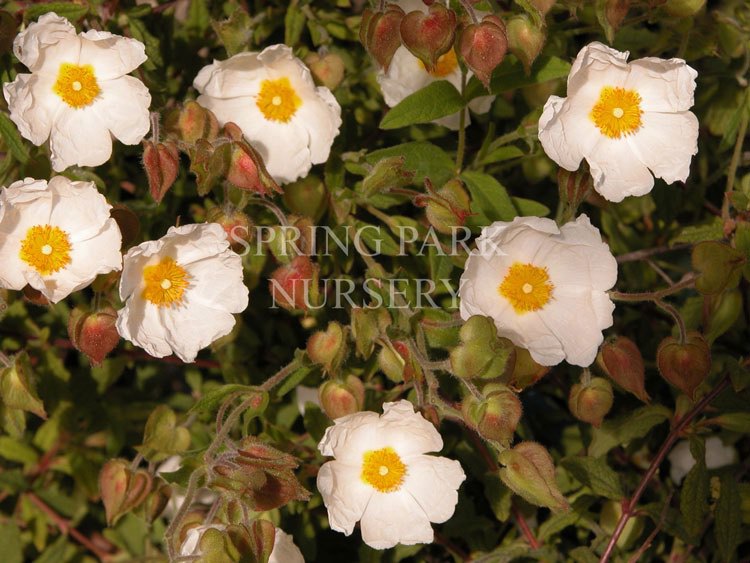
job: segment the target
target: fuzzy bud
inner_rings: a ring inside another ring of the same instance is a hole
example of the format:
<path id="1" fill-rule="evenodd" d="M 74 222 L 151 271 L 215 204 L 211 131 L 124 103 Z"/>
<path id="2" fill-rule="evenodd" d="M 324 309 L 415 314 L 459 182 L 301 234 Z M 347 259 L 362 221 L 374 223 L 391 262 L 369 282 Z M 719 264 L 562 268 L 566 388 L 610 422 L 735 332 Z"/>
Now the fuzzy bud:
<path id="1" fill-rule="evenodd" d="M 508 45 L 505 29 L 505 25 L 499 17 L 489 15 L 484 17 L 480 23 L 467 25 L 461 31 L 457 41 L 457 50 L 460 56 L 469 68 L 489 91 L 491 77 L 495 68 L 501 64 L 507 51 Z"/>
<path id="2" fill-rule="evenodd" d="M 431 225 L 439 232 L 445 234 L 451 234 L 455 232 L 455 228 L 465 225 L 467 217 L 472 215 L 470 208 L 471 202 L 463 183 L 457 179 L 451 180 L 436 192 L 429 180 L 425 178 L 425 184 L 428 194 L 423 196 L 416 196 L 414 203 L 426 208 L 426 216 Z"/>
<path id="3" fill-rule="evenodd" d="M 344 358 L 346 352 L 344 328 L 336 321 L 329 323 L 325 331 L 319 331 L 313 334 L 308 340 L 306 349 L 308 357 L 314 363 L 322 366 L 327 373 L 335 372 L 341 362 Z"/>
<path id="4" fill-rule="evenodd" d="M 611 384 L 604 378 L 594 377 L 587 383 L 578 383 L 572 386 L 569 394 L 568 403 L 570 411 L 573 415 L 577 419 L 590 424 L 598 428 L 601 424 L 604 418 L 612 407 L 614 398 Z"/>
<path id="5" fill-rule="evenodd" d="M 685 343 L 681 345 L 677 338 L 671 336 L 663 339 L 658 348 L 656 360 L 659 371 L 666 380 L 691 398 L 695 399 L 695 392 L 707 376 L 711 367 L 711 357 L 709 345 L 701 334 L 695 331 L 690 331 L 687 335 Z"/>
<path id="6" fill-rule="evenodd" d="M 381 158 L 374 166 L 367 176 L 363 179 L 360 190 L 361 194 L 366 197 L 370 197 L 380 193 L 386 192 L 391 189 L 404 187 L 412 183 L 415 175 L 414 171 L 405 169 L 405 158 L 401 156 Z"/>
<path id="7" fill-rule="evenodd" d="M 376 12 L 368 8 L 363 11 L 359 39 L 367 51 L 386 72 L 396 51 L 401 44 L 400 27 L 405 14 L 403 10 L 395 4 L 389 4 L 384 12 Z"/>
<path id="8" fill-rule="evenodd" d="M 375 341 L 385 330 L 391 322 L 390 314 L 384 309 L 357 308 L 352 310 L 351 317 L 352 320 L 351 325 L 352 335 L 354 339 L 357 353 L 362 358 L 369 358 L 375 345 Z"/>
<path id="9" fill-rule="evenodd" d="M 626 337 L 616 336 L 608 339 L 603 344 L 597 357 L 597 364 L 611 379 L 621 387 L 634 395 L 647 404 L 650 400 L 645 388 L 645 370 L 643 358 L 636 344 Z"/>
<path id="10" fill-rule="evenodd" d="M 402 43 L 410 52 L 424 63 L 427 70 L 432 72 L 436 67 L 438 58 L 452 48 L 455 37 L 457 22 L 456 13 L 442 4 L 436 3 L 430 6 L 427 13 L 416 11 L 410 12 L 403 17 L 400 27 L 401 39 Z"/>
<path id="11" fill-rule="evenodd" d="M 310 53 L 305 57 L 304 62 L 309 68 L 316 83 L 323 85 L 332 91 L 336 89 L 343 80 L 345 71 L 344 63 L 341 57 L 334 53 L 328 53 L 322 56 L 317 53 Z"/>
<path id="12" fill-rule="evenodd" d="M 547 507 L 554 511 L 567 511 L 570 506 L 559 490 L 555 478 L 555 468 L 551 455 L 543 446 L 535 442 L 521 442 L 511 449 L 505 449 L 497 458 L 504 467 L 499 472 L 502 481 L 515 493 L 534 505 Z"/>
<path id="13" fill-rule="evenodd" d="M 571 172 L 563 168 L 559 168 L 557 178 L 560 199 L 566 205 L 576 210 L 591 191 L 593 187 L 593 180 L 589 171 L 588 167 L 584 165 L 577 171 Z"/>
<path id="14" fill-rule="evenodd" d="M 462 409 L 465 419 L 474 425 L 483 437 L 498 442 L 505 447 L 511 443 L 522 414 L 522 405 L 517 395 L 503 385 L 491 384 L 484 388 L 485 401 L 481 401 L 471 396 L 464 399 Z"/>
<path id="15" fill-rule="evenodd" d="M 509 48 L 514 55 L 522 62 L 527 74 L 530 73 L 532 63 L 540 53 L 544 45 L 546 37 L 544 31 L 540 28 L 534 25 L 528 16 L 524 15 L 518 15 L 509 20 L 506 27 L 506 31 Z"/>
<path id="16" fill-rule="evenodd" d="M 497 337 L 496 328 L 492 320 L 479 314 L 469 318 L 459 331 L 460 345 L 452 349 L 450 353 L 451 370 L 456 376 L 469 379 L 474 378 L 494 379 L 502 376 L 505 371 L 512 368 L 511 359 L 513 348 L 509 341 Z"/>
<path id="17" fill-rule="evenodd" d="M 301 255 L 295 258 L 289 264 L 279 267 L 272 275 L 270 281 L 270 291 L 272 295 L 274 305 L 277 304 L 288 310 L 306 310 L 310 307 L 314 306 L 318 292 L 317 283 L 317 269 L 308 256 Z"/>
<path id="18" fill-rule="evenodd" d="M 16 409 L 33 413 L 43 419 L 47 418 L 44 406 L 37 394 L 34 375 L 32 371 L 28 355 L 23 352 L 12 357 L 12 365 L 0 370 L 0 404 L 8 409 Z"/>
<path id="19" fill-rule="evenodd" d="M 226 209 L 221 206 L 215 206 L 207 211 L 205 218 L 206 222 L 212 222 L 220 225 L 226 233 L 230 244 L 233 250 L 239 251 L 245 247 L 246 243 L 251 242 L 254 236 L 253 226 L 253 222 L 244 212 L 230 208 Z"/>
<path id="20" fill-rule="evenodd" d="M 514 352 L 514 360 L 513 369 L 509 379 L 509 384 L 518 389 L 523 389 L 534 384 L 543 378 L 550 371 L 550 367 L 542 365 L 534 361 L 527 349 L 515 347 Z"/>
<path id="21" fill-rule="evenodd" d="M 285 185 L 284 189 L 283 200 L 287 208 L 293 213 L 299 215 L 308 217 L 314 220 L 318 220 L 324 214 L 328 204 L 328 196 L 326 188 L 323 182 L 317 176 L 310 175 L 301 180 Z"/>
<path id="22" fill-rule="evenodd" d="M 179 154 L 176 146 L 173 142 L 160 143 L 156 143 L 149 141 L 144 141 L 143 164 L 147 177 L 151 196 L 157 203 L 161 202 L 168 191 L 174 183 L 179 173 Z"/>
<path id="23" fill-rule="evenodd" d="M 361 380 L 350 374 L 343 382 L 332 380 L 327 381 L 319 388 L 319 396 L 322 409 L 330 419 L 334 420 L 341 417 L 358 412 L 364 407 L 364 396 L 365 390 Z"/>
<path id="24" fill-rule="evenodd" d="M 91 362 L 93 366 L 99 366 L 107 356 L 119 343 L 120 337 L 115 325 L 117 318 L 117 312 L 111 307 L 107 306 L 94 313 L 84 313 L 78 309 L 74 309 L 69 317 L 68 332 L 71 341 L 75 348 L 87 356 Z"/>
<path id="25" fill-rule="evenodd" d="M 122 459 L 113 459 L 105 463 L 99 475 L 99 486 L 108 525 L 112 525 L 123 515 L 138 506 L 145 501 L 151 491 L 153 482 L 149 473 L 144 470 L 131 471 L 128 462 Z"/>
<path id="26" fill-rule="evenodd" d="M 188 101 L 183 105 L 182 109 L 171 114 L 166 121 L 167 129 L 174 133 L 183 141 L 190 144 L 194 143 L 199 139 L 210 141 L 214 140 L 218 135 L 220 127 L 218 121 L 212 112 L 199 104 L 195 101 Z"/>

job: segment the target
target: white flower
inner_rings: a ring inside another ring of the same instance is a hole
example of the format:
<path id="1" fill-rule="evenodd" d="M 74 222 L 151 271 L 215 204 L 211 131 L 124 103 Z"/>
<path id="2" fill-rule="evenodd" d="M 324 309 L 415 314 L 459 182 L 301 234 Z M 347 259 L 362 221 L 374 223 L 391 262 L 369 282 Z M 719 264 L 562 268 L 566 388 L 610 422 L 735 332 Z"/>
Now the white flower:
<path id="1" fill-rule="evenodd" d="M 28 284 L 54 303 L 89 285 L 97 275 L 122 269 L 121 234 L 116 223 L 110 216 L 111 207 L 91 182 L 74 182 L 62 176 L 56 176 L 49 181 L 27 178 L 12 184 L 0 192 L 0 287 L 19 290 Z"/>
<path id="2" fill-rule="evenodd" d="M 380 68 L 377 74 L 377 80 L 382 90 L 385 102 L 389 107 L 393 107 L 410 95 L 432 83 L 439 80 L 447 80 L 460 91 L 461 87 L 461 72 L 456 55 L 453 49 L 439 57 L 436 69 L 432 72 L 428 72 L 423 63 L 404 46 L 400 46 L 396 51 L 387 72 Z M 471 101 L 468 106 L 474 113 L 483 114 L 489 111 L 495 96 L 479 96 Z M 416 11 L 428 12 L 428 6 L 420 0 L 401 0 L 397 3 L 405 12 Z M 434 121 L 434 123 L 456 130 L 460 127 L 460 117 L 457 113 Z M 467 81 L 474 75 L 470 70 L 467 74 Z M 471 122 L 467 113 L 466 126 Z M 480 19 L 484 13 L 476 12 Z"/>
<path id="3" fill-rule="evenodd" d="M 328 511 L 330 528 L 350 536 L 357 521 L 361 520 L 362 541 L 374 548 L 383 549 L 402 544 L 428 543 L 433 541 L 433 530 L 429 522 L 443 523 L 452 516 L 458 499 L 457 490 L 466 477 L 458 461 L 423 454 L 440 450 L 443 446 L 442 438 L 432 425 L 416 412 L 410 402 L 402 401 L 384 404 L 382 417 L 373 412 L 361 412 L 336 419 L 333 426 L 328 428 L 318 447 L 322 454 L 337 458 L 324 464 L 318 474 L 317 485 Z"/>
<path id="4" fill-rule="evenodd" d="M 589 163 L 595 189 L 608 200 L 618 202 L 628 196 L 644 195 L 652 190 L 654 182 L 652 174 L 668 183 L 686 180 L 692 158 L 697 152 L 698 120 L 689 110 L 693 106 L 697 72 L 680 59 L 662 59 L 649 57 L 626 63 L 629 52 L 620 52 L 595 42 L 582 49 L 572 66 L 567 85 L 567 98 L 551 96 L 545 105 L 539 124 L 539 138 L 547 155 L 563 168 L 575 172 L 584 157 Z"/>
<path id="5" fill-rule="evenodd" d="M 281 44 L 268 47 L 259 53 L 252 52 L 240 53 L 224 61 L 215 61 L 201 70 L 194 81 L 194 86 L 201 94 L 196 101 L 213 112 L 222 125 L 231 121 L 240 127 L 244 135 L 260 153 L 271 176 L 279 183 L 287 183 L 306 175 L 313 164 L 325 162 L 328 158 L 332 144 L 341 124 L 341 108 L 329 89 L 315 86 L 309 70 L 298 58 L 294 57 L 291 48 Z"/>
<path id="6" fill-rule="evenodd" d="M 14 55 L 31 70 L 31 74 L 18 74 L 14 81 L 4 85 L 3 90 L 10 109 L 10 116 L 24 137 L 39 146 L 49 138 L 52 166 L 55 171 L 61 171 L 71 165 L 98 166 L 111 157 L 113 136 L 128 145 L 138 144 L 150 129 L 149 110 L 151 96 L 142 81 L 127 75 L 146 60 L 144 44 L 136 40 L 93 29 L 78 35 L 71 23 L 53 13 L 47 13 L 17 36 L 14 42 Z"/>
<path id="7" fill-rule="evenodd" d="M 603 339 L 602 330 L 612 325 L 614 305 L 606 292 L 615 285 L 617 277 L 617 264 L 607 245 L 602 242 L 599 230 L 592 226 L 586 214 L 560 228 L 551 219 L 532 217 L 518 217 L 512 222 L 496 222 L 484 229 L 466 263 L 459 287 L 461 317 L 465 320 L 476 314 L 493 318 L 499 335 L 528 350 L 535 361 L 546 366 L 559 364 L 563 359 L 574 365 L 587 366 L 591 364 Z"/>
<path id="8" fill-rule="evenodd" d="M 230 249 L 225 232 L 219 224 L 208 223 L 171 227 L 166 235 L 157 241 L 149 241 L 131 249 L 125 257 L 120 286 L 120 296 L 126 306 L 118 313 L 117 330 L 122 337 L 145 349 L 153 357 L 163 357 L 174 353 L 185 362 L 193 361 L 199 350 L 230 332 L 235 324 L 233 313 L 241 313 L 248 305 L 248 289 L 243 283 L 242 259 Z"/>
<path id="9" fill-rule="evenodd" d="M 715 469 L 736 463 L 738 460 L 738 451 L 732 446 L 725 446 L 718 436 L 710 436 L 705 441 L 705 460 L 707 469 Z M 681 440 L 673 449 L 668 456 L 670 464 L 670 477 L 675 484 L 679 485 L 683 479 L 696 463 L 690 451 L 690 442 L 687 440 Z"/>
<path id="10" fill-rule="evenodd" d="M 294 542 L 293 537 L 277 527 L 275 531 L 273 548 L 268 559 L 268 563 L 304 563 L 304 559 L 301 552 Z M 200 555 L 200 551 L 198 550 L 200 538 L 205 531 L 209 529 L 215 529 L 221 531 L 225 530 L 226 526 L 219 524 L 194 527 L 189 530 L 180 548 L 180 556 Z"/>

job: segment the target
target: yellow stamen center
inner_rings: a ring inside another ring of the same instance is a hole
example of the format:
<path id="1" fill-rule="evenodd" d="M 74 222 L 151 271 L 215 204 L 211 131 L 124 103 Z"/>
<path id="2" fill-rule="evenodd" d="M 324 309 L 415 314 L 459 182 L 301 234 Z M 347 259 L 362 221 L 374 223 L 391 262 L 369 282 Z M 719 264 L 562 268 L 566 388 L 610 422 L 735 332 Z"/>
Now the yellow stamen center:
<path id="1" fill-rule="evenodd" d="M 184 268 L 177 264 L 171 257 L 163 258 L 158 264 L 145 267 L 143 271 L 144 288 L 141 297 L 158 306 L 171 306 L 180 304 L 185 290 L 188 286 L 190 277 Z"/>
<path id="2" fill-rule="evenodd" d="M 256 105 L 267 120 L 285 123 L 291 119 L 301 105 L 302 101 L 290 83 L 289 78 L 283 77 L 275 80 L 264 80 L 261 84 L 261 88 L 256 100 Z"/>
<path id="3" fill-rule="evenodd" d="M 380 492 L 389 493 L 399 490 L 404 480 L 407 469 L 398 454 L 391 447 L 387 447 L 377 450 L 371 450 L 364 453 L 362 466 L 361 479 L 367 484 L 371 486 Z"/>
<path id="4" fill-rule="evenodd" d="M 78 109 L 90 105 L 101 91 L 95 76 L 93 67 L 90 65 L 78 65 L 67 63 L 62 63 L 59 68 L 57 80 L 53 86 L 53 91 L 66 103 L 71 107 Z"/>
<path id="5" fill-rule="evenodd" d="M 516 313 L 520 315 L 543 308 L 551 300 L 554 286 L 549 280 L 549 276 L 546 268 L 516 262 L 509 268 L 508 272 L 498 288 L 498 292 L 510 302 Z"/>
<path id="6" fill-rule="evenodd" d="M 457 56 L 456 55 L 455 50 L 452 49 L 438 57 L 435 67 L 432 71 L 428 71 L 431 76 L 439 78 L 442 78 L 452 73 L 458 66 Z M 422 68 L 426 69 L 424 63 L 420 60 L 418 60 Z"/>
<path id="7" fill-rule="evenodd" d="M 599 99 L 590 112 L 590 118 L 603 134 L 608 137 L 618 139 L 623 136 L 635 133 L 642 125 L 641 116 L 643 112 L 640 107 L 641 97 L 635 90 L 628 90 L 623 88 L 606 86 L 601 90 Z"/>
<path id="8" fill-rule="evenodd" d="M 51 225 L 40 225 L 29 228 L 24 239 L 21 243 L 21 247 L 19 255 L 20 259 L 30 265 L 41 275 L 46 276 L 61 270 L 71 262 L 70 256 L 71 246 L 67 233 L 59 228 Z"/>

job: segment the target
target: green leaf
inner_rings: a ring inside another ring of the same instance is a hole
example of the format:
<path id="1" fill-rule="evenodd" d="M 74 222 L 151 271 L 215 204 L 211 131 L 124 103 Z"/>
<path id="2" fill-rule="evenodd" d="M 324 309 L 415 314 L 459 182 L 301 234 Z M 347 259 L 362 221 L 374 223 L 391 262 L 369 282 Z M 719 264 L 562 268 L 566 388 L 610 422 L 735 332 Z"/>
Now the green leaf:
<path id="1" fill-rule="evenodd" d="M 297 387 L 312 370 L 313 368 L 306 366 L 302 366 L 295 371 L 288 377 L 284 381 L 276 390 L 276 394 L 278 397 L 282 397 Z"/>
<path id="2" fill-rule="evenodd" d="M 38 455 L 35 449 L 12 438 L 5 436 L 0 436 L 0 457 L 15 462 L 29 465 L 36 463 L 38 459 Z"/>
<path id="3" fill-rule="evenodd" d="M 724 224 L 720 217 L 713 217 L 710 221 L 697 225 L 685 227 L 671 240 L 671 244 L 684 243 L 695 243 L 712 240 L 719 240 L 724 238 Z"/>
<path id="4" fill-rule="evenodd" d="M 0 524 L 0 546 L 2 546 L 2 554 L 4 563 L 23 563 L 23 555 L 21 537 L 19 528 L 11 519 Z"/>
<path id="5" fill-rule="evenodd" d="M 533 200 L 517 197 L 513 197 L 511 198 L 518 211 L 518 215 L 523 216 L 530 216 L 545 217 L 550 213 L 550 209 L 543 204 Z"/>
<path id="6" fill-rule="evenodd" d="M 510 518 L 513 493 L 508 487 L 503 484 L 497 473 L 489 472 L 483 475 L 484 493 L 496 518 L 500 522 L 507 522 Z"/>
<path id="7" fill-rule="evenodd" d="M 206 393 L 190 408 L 189 413 L 204 412 L 214 412 L 218 407 L 229 395 L 236 394 L 240 396 L 258 393 L 257 387 L 239 384 L 227 384 Z"/>
<path id="8" fill-rule="evenodd" d="M 667 407 L 659 405 L 648 405 L 640 408 L 630 414 L 620 418 L 604 422 L 600 428 L 593 430 L 593 437 L 587 453 L 593 457 L 599 457 L 604 455 L 613 448 L 619 445 L 625 444 L 634 439 L 645 436 L 653 427 L 669 419 L 672 413 Z"/>
<path id="9" fill-rule="evenodd" d="M 501 146 L 489 152 L 480 159 L 479 164 L 482 166 L 506 161 L 524 156 L 525 153 L 519 148 L 513 145 L 508 145 L 506 146 Z"/>
<path id="10" fill-rule="evenodd" d="M 540 56 L 534 61 L 531 74 L 527 76 L 522 63 L 514 55 L 509 55 L 493 73 L 490 85 L 490 93 L 496 95 L 501 94 L 510 90 L 548 81 L 553 79 L 567 77 L 571 68 L 571 64 L 555 56 Z M 473 77 L 467 87 L 465 97 L 467 101 L 482 95 L 488 95 L 480 81 Z"/>
<path id="11" fill-rule="evenodd" d="M 714 531 L 715 538 L 718 545 L 721 560 L 727 562 L 736 560 L 736 549 L 740 542 L 742 517 L 741 510 L 741 500 L 739 492 L 739 488 L 734 475 L 728 471 L 721 475 L 720 497 L 716 505 Z"/>
<path id="12" fill-rule="evenodd" d="M 588 487 L 596 494 L 614 500 L 618 500 L 622 499 L 624 495 L 621 486 L 619 477 L 617 473 L 607 465 L 605 457 L 573 457 L 564 459 L 561 462 L 562 466 L 570 472 L 570 474 L 583 484 Z"/>
<path id="13" fill-rule="evenodd" d="M 517 214 L 516 209 L 504 186 L 491 176 L 480 172 L 467 171 L 461 174 L 461 178 L 465 183 L 472 197 L 472 210 L 482 212 L 488 221 L 511 221 Z"/>
<path id="14" fill-rule="evenodd" d="M 54 12 L 58 15 L 74 22 L 80 19 L 87 14 L 89 9 L 87 5 L 70 2 L 52 2 L 50 3 L 33 3 L 28 6 L 24 13 L 24 20 L 27 22 L 38 19 L 42 15 L 50 12 Z"/>
<path id="15" fill-rule="evenodd" d="M 432 83 L 408 96 L 387 112 L 380 124 L 380 129 L 395 129 L 410 125 L 430 122 L 443 117 L 451 115 L 459 111 L 466 105 L 459 92 L 449 81 L 439 80 Z"/>
<path id="16" fill-rule="evenodd" d="M 685 477 L 680 493 L 680 509 L 683 525 L 688 535 L 697 539 L 705 520 L 709 507 L 708 501 L 709 489 L 709 477 L 705 461 L 705 447 L 702 441 L 696 440 L 691 444 L 691 452 L 696 460 L 695 464 Z"/>
<path id="17" fill-rule="evenodd" d="M 415 172 L 415 183 L 422 184 L 427 176 L 435 185 L 440 186 L 449 180 L 454 174 L 455 163 L 442 149 L 428 142 L 411 142 L 374 151 L 366 155 L 366 160 L 369 164 L 374 165 L 383 158 L 394 156 L 403 156 L 405 160 L 404 168 Z"/>
<path id="18" fill-rule="evenodd" d="M 245 9 L 237 8 L 233 10 L 229 19 L 222 21 L 216 21 L 212 22 L 212 26 L 230 57 L 245 50 L 250 44 L 253 31 L 251 18 Z"/>
<path id="19" fill-rule="evenodd" d="M 292 0 L 286 8 L 284 20 L 285 36 L 284 44 L 294 47 L 299 42 L 306 23 L 306 18 L 300 9 L 298 0 Z"/>
<path id="20" fill-rule="evenodd" d="M 7 146 L 14 158 L 24 165 L 28 160 L 29 154 L 15 125 L 5 113 L 0 112 L 0 135 L 4 140 Z"/>

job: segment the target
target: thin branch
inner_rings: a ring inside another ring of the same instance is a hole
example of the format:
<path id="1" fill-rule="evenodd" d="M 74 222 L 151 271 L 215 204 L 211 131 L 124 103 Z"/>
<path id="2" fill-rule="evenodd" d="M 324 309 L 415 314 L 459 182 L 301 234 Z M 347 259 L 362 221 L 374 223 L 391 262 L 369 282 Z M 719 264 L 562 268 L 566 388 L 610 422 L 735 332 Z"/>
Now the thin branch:
<path id="1" fill-rule="evenodd" d="M 616 259 L 618 263 L 623 263 L 642 260 L 651 256 L 679 250 L 683 250 L 691 247 L 691 244 L 679 244 L 670 246 L 665 245 L 652 248 L 639 250 L 619 255 Z"/>
<path id="2" fill-rule="evenodd" d="M 524 537 L 529 544 L 531 548 L 535 550 L 540 548 L 542 544 L 537 539 L 528 525 L 524 517 L 516 505 L 512 505 L 512 513 L 515 520 Z"/>
<path id="3" fill-rule="evenodd" d="M 629 293 L 617 291 L 609 291 L 608 293 L 611 298 L 616 301 L 627 301 L 631 302 L 650 301 L 658 301 L 665 297 L 678 292 L 682 290 L 693 286 L 697 277 L 695 274 L 689 274 L 680 281 L 669 287 L 652 292 Z"/>

